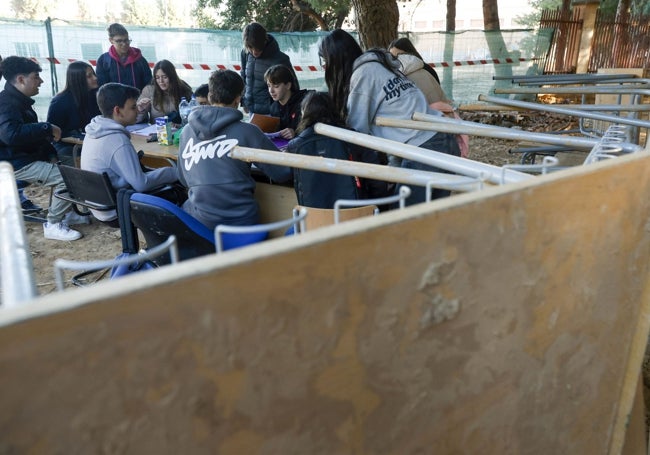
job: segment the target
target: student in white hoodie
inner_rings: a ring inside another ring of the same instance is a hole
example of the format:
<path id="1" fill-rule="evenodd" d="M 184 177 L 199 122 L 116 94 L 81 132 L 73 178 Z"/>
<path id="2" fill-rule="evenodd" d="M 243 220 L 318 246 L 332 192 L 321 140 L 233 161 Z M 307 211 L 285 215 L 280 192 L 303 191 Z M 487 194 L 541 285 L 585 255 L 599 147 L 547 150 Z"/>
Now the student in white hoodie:
<path id="1" fill-rule="evenodd" d="M 410 119 L 414 111 L 441 116 L 440 112 L 430 109 L 422 91 L 400 71 L 398 62 L 385 50 L 375 49 L 363 52 L 354 38 L 345 31 L 338 29 L 322 38 L 319 44 L 319 55 L 325 70 L 325 80 L 336 107 L 351 128 L 359 132 L 456 156 L 460 154 L 455 135 L 405 128 L 388 127 L 375 125 L 375 117 L 385 117 L 399 119 Z M 401 160 L 389 156 L 389 164 L 405 168 L 442 172 L 440 169 L 407 159 Z M 425 189 L 420 187 L 415 187 L 407 205 L 425 201 Z M 448 196 L 450 191 L 435 189 L 432 198 Z"/>
<path id="2" fill-rule="evenodd" d="M 143 173 L 137 152 L 131 142 L 126 126 L 135 124 L 137 113 L 136 103 L 140 92 L 137 88 L 117 83 L 108 83 L 101 86 L 97 95 L 97 102 L 102 115 L 94 117 L 89 125 L 85 127 L 86 135 L 82 146 L 81 161 L 81 168 L 99 173 L 106 172 L 115 190 L 129 187 L 139 192 L 146 192 L 178 180 L 176 167 L 166 167 Z M 99 220 L 116 227 L 117 215 L 115 211 L 93 211 L 93 216 Z"/>

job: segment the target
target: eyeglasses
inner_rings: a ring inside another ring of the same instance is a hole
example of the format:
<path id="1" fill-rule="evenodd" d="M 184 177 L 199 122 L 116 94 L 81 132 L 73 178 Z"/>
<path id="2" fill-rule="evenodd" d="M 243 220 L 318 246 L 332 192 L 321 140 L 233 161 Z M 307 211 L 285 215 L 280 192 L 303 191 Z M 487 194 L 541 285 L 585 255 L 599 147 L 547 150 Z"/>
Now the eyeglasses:
<path id="1" fill-rule="evenodd" d="M 130 44 L 131 42 L 131 40 L 129 39 L 114 39 L 113 42 L 115 44 L 122 45 L 126 44 Z"/>

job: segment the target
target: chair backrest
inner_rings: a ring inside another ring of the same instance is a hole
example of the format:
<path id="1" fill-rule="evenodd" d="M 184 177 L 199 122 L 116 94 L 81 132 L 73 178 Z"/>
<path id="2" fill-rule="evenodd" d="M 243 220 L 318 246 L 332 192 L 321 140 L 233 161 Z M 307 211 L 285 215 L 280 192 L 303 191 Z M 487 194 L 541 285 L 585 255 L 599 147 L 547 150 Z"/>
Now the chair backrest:
<path id="1" fill-rule="evenodd" d="M 78 205 L 100 211 L 116 210 L 116 194 L 108 176 L 106 173 L 98 173 L 61 164 L 57 166 L 66 186 L 67 190 L 57 190 L 54 195 L 59 198 L 73 203 Z"/>
<path id="2" fill-rule="evenodd" d="M 220 225 L 216 226 L 214 233 L 215 238 L 216 252 L 219 253 L 224 251 L 249 245 L 260 242 L 267 239 L 271 231 L 293 227 L 292 235 L 297 235 L 305 230 L 305 220 L 308 213 L 304 207 L 294 211 L 292 218 L 270 223 L 247 226 L 242 226 Z"/>
<path id="3" fill-rule="evenodd" d="M 215 249 L 213 232 L 200 222 L 177 206 L 166 200 L 152 195 L 141 193 L 132 193 L 130 200 L 131 223 L 141 231 L 149 248 L 159 245 L 166 241 L 171 234 L 177 238 L 180 260 L 183 260 L 214 253 Z"/>
<path id="4" fill-rule="evenodd" d="M 326 209 L 300 206 L 296 206 L 297 209 L 304 208 L 308 211 L 308 215 L 305 221 L 306 229 L 308 231 L 321 227 L 335 224 L 335 220 L 334 209 Z M 371 216 L 378 213 L 378 207 L 375 205 L 365 205 L 365 206 L 343 209 L 339 209 L 339 222 L 350 220 L 367 216 Z"/>
<path id="5" fill-rule="evenodd" d="M 380 198 L 356 200 L 337 200 L 334 205 L 334 212 L 335 224 L 341 221 L 341 209 L 345 207 L 358 207 L 371 204 L 378 206 L 399 203 L 399 208 L 402 209 L 405 207 L 405 201 L 411 194 L 411 190 L 408 186 L 402 185 L 396 195 Z"/>

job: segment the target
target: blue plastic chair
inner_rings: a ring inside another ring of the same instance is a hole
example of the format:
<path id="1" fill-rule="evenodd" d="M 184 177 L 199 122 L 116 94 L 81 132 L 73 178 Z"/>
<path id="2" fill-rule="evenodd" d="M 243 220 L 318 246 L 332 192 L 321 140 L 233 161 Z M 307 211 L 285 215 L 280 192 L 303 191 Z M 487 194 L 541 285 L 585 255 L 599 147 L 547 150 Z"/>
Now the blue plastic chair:
<path id="1" fill-rule="evenodd" d="M 177 239 L 180 261 L 187 259 L 214 253 L 215 247 L 213 232 L 195 218 L 174 204 L 162 198 L 144 193 L 132 193 L 130 200 L 131 223 L 141 231 L 149 248 L 165 243 L 170 235 L 174 235 Z"/>

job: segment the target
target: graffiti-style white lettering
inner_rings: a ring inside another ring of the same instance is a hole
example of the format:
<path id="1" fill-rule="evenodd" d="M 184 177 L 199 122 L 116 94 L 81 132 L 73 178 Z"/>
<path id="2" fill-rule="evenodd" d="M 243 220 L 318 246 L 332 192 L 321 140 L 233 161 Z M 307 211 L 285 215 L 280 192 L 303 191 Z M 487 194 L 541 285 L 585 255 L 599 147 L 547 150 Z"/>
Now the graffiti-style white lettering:
<path id="1" fill-rule="evenodd" d="M 227 136 L 223 135 L 209 140 L 200 142 L 195 145 L 193 138 L 190 138 L 182 152 L 181 157 L 184 161 L 184 167 L 186 171 L 190 170 L 194 164 L 198 163 L 202 159 L 213 159 L 214 157 L 221 158 L 227 155 L 230 150 L 239 143 L 236 139 L 223 139 Z"/>

